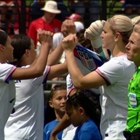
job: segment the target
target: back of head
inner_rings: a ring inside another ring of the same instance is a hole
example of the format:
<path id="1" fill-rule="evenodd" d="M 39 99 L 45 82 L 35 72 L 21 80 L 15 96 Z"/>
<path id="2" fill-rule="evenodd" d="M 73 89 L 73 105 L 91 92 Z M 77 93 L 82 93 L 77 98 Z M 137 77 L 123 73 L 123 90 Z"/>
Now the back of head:
<path id="1" fill-rule="evenodd" d="M 91 39 L 90 40 L 92 44 L 93 48 L 97 48 L 101 47 L 102 43 L 102 40 L 100 36 L 103 30 L 103 28 L 105 21 L 103 20 L 96 20 L 96 21 L 91 23 L 89 27 L 86 29 L 84 34 L 87 39 Z"/>
<path id="2" fill-rule="evenodd" d="M 123 40 L 127 45 L 128 41 L 128 40 L 131 34 L 133 29 L 133 25 L 131 19 L 128 17 L 124 15 L 116 15 L 112 17 L 113 18 L 108 19 L 108 21 L 110 24 L 111 31 L 112 30 L 115 34 L 115 32 L 119 32 L 121 35 Z"/>
<path id="3" fill-rule="evenodd" d="M 14 36 L 13 37 L 11 41 L 11 45 L 13 46 L 14 50 L 14 58 L 18 60 L 20 60 L 25 52 L 27 50 L 25 49 L 30 49 L 31 43 L 31 39 L 27 36 L 23 34 L 19 34 Z"/>
<path id="4" fill-rule="evenodd" d="M 85 37 L 91 39 L 89 40 L 94 40 L 95 39 L 99 36 L 101 35 L 105 21 L 103 20 L 97 20 L 93 22 L 92 22 L 88 28 L 86 29 L 85 33 Z"/>

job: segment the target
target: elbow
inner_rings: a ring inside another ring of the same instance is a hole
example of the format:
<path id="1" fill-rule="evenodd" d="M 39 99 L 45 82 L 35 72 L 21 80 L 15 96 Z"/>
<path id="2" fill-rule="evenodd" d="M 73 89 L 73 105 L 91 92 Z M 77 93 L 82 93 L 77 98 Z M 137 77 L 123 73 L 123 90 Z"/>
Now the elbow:
<path id="1" fill-rule="evenodd" d="M 83 89 L 85 87 L 79 82 L 73 82 L 74 85 L 76 89 Z"/>

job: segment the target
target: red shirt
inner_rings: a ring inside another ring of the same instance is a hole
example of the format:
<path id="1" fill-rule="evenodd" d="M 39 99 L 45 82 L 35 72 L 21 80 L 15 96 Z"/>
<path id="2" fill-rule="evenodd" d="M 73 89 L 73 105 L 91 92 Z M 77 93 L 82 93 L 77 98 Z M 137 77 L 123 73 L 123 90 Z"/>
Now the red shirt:
<path id="1" fill-rule="evenodd" d="M 13 0 L 3 0 L 7 3 L 8 3 L 12 1 L 13 3 Z"/>
<path id="2" fill-rule="evenodd" d="M 34 40 L 35 46 L 37 43 L 37 30 L 40 29 L 41 29 L 53 32 L 53 33 L 58 32 L 62 31 L 61 30 L 62 21 L 58 20 L 54 18 L 51 23 L 48 23 L 43 20 L 42 18 L 43 17 L 39 18 L 31 22 L 30 27 L 29 25 L 28 36 L 30 37 Z"/>

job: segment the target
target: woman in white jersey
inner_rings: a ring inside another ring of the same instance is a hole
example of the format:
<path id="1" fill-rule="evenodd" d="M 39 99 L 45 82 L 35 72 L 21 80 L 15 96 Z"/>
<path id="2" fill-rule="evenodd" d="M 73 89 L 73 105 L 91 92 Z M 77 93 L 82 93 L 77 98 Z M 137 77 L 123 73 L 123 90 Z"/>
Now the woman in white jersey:
<path id="1" fill-rule="evenodd" d="M 101 110 L 102 111 L 101 116 L 101 120 L 100 129 L 102 136 L 103 140 L 125 140 L 123 133 L 124 130 L 126 125 L 127 109 L 127 89 L 128 83 L 131 77 L 135 70 L 135 64 L 127 60 L 126 52 L 125 47 L 128 42 L 129 37 L 132 31 L 133 27 L 131 20 L 131 19 L 126 16 L 122 15 L 116 15 L 109 19 L 108 19 L 104 26 L 101 36 L 103 40 L 102 47 L 103 47 L 110 50 L 111 54 L 112 55 L 110 60 L 99 67 L 94 71 L 84 76 L 81 72 L 76 63 L 74 57 L 73 50 L 76 44 L 77 40 L 76 36 L 74 35 L 70 35 L 63 39 L 62 45 L 65 51 L 66 55 L 66 59 L 69 73 L 70 73 L 72 80 L 73 83 L 76 88 L 91 88 L 100 87 L 101 94 L 100 98 Z"/>
<path id="2" fill-rule="evenodd" d="M 39 39 L 42 45 L 40 54 L 38 57 L 30 67 L 26 68 L 18 68 L 8 63 L 8 62 L 13 61 L 13 48 L 11 45 L 11 40 L 7 33 L 2 30 L 0 30 L 0 139 L 3 140 L 4 138 L 4 127 L 7 120 L 9 116 L 12 111 L 15 100 L 15 84 L 14 79 L 18 79 L 16 80 L 22 79 L 26 79 L 31 78 L 42 75 L 46 64 L 47 58 L 47 54 L 49 53 L 50 47 L 51 47 L 50 42 L 52 39 L 52 34 L 53 33 L 40 30 L 38 31 Z"/>
<path id="3" fill-rule="evenodd" d="M 15 111 L 14 113 L 10 114 L 10 116 L 6 124 L 5 129 L 5 140 L 21 140 L 25 139 L 32 140 L 42 140 L 43 138 L 44 117 L 44 102 L 43 87 L 43 83 L 48 79 L 50 79 L 66 72 L 67 72 L 67 68 L 65 64 L 62 64 L 54 66 L 51 67 L 47 65 L 42 76 L 26 80 L 19 80 L 15 81 L 16 93 L 16 99 L 14 107 Z M 36 54 L 33 43 L 29 37 L 25 35 L 19 34 L 20 35 L 15 35 L 12 39 L 11 43 L 14 49 L 14 57 L 17 61 L 17 66 L 20 67 L 24 68 L 28 68 L 36 58 Z M 52 44 L 52 42 L 49 43 Z"/>

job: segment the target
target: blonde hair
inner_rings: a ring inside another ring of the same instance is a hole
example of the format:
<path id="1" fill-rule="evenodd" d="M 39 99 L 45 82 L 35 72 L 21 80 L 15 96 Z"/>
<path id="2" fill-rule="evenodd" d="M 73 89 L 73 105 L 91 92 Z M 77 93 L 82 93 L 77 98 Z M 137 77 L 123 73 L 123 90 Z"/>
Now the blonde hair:
<path id="1" fill-rule="evenodd" d="M 116 15 L 112 17 L 113 18 L 108 19 L 108 21 L 110 24 L 111 31 L 112 30 L 115 34 L 115 32 L 119 32 L 121 34 L 122 38 L 125 43 L 128 43 L 128 40 L 133 30 L 133 26 L 132 22 L 130 18 L 124 15 Z"/>
<path id="2" fill-rule="evenodd" d="M 140 20 L 140 16 L 136 16 L 131 19 L 132 21 L 133 26 L 134 25 Z"/>
<path id="3" fill-rule="evenodd" d="M 140 20 L 138 20 L 135 24 L 134 29 L 133 27 L 133 32 L 135 32 L 139 34 L 140 34 Z"/>
<path id="4" fill-rule="evenodd" d="M 91 23 L 89 27 L 86 29 L 84 34 L 85 38 L 89 39 L 91 41 L 92 45 L 94 48 L 98 48 L 101 47 L 102 43 L 102 40 L 100 36 L 102 32 L 104 24 L 105 24 L 105 21 L 103 20 L 96 20 L 96 21 Z"/>
<path id="5" fill-rule="evenodd" d="M 87 39 L 93 40 L 100 36 L 102 32 L 104 24 L 105 24 L 105 21 L 103 20 L 96 20 L 96 21 L 91 23 L 89 27 L 86 29 L 84 34 L 86 38 L 89 38 Z"/>

